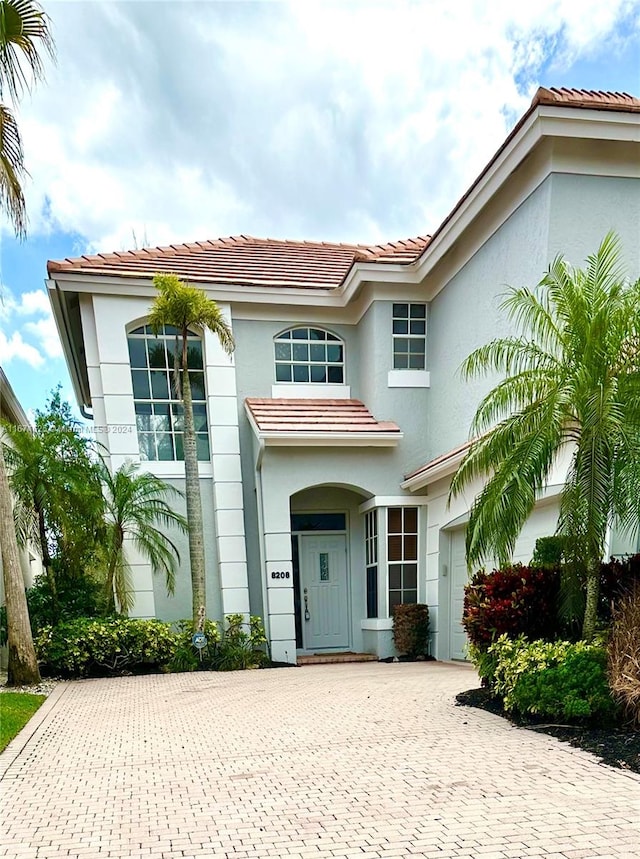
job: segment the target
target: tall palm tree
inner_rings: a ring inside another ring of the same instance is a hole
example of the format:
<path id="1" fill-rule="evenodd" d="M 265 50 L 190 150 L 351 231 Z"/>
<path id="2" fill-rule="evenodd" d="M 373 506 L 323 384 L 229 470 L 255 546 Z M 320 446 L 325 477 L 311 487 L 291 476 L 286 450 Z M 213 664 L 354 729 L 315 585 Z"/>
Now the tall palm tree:
<path id="1" fill-rule="evenodd" d="M 35 0 L 0 0 L 0 95 L 3 99 L 7 93 L 13 103 L 17 102 L 20 96 L 31 87 L 32 82 L 42 79 L 44 71 L 41 53 L 47 53 L 52 57 L 54 52 L 48 17 Z M 26 174 L 21 136 L 12 110 L 3 103 L 0 106 L 0 208 L 8 214 L 19 237 L 26 236 L 26 213 L 22 184 Z"/>
<path id="2" fill-rule="evenodd" d="M 518 536 L 550 476 L 556 456 L 563 449 L 571 452 L 571 463 L 561 498 L 558 532 L 570 538 L 577 556 L 582 559 L 586 583 L 586 603 L 582 634 L 591 641 L 596 626 L 600 568 L 608 529 L 615 520 L 627 532 L 637 532 L 640 519 L 640 280 L 630 284 L 624 277 L 619 239 L 609 233 L 583 269 L 574 269 L 560 256 L 556 258 L 536 289 L 510 289 L 501 305 L 522 334 L 498 339 L 474 351 L 464 362 L 460 371 L 465 379 L 497 371 L 506 377 L 480 403 L 470 431 L 476 438 L 451 483 L 450 498 L 459 495 L 474 479 L 489 477 L 472 506 L 467 531 L 467 560 L 470 565 L 495 556 L 501 561 L 510 559 Z"/>
<path id="3" fill-rule="evenodd" d="M 11 494 L 6 471 L 2 444 L 0 442 L 0 557 L 2 565 L 7 617 L 8 647 L 8 685 L 34 685 L 40 682 L 40 677 L 31 630 L 23 577 L 19 559 L 18 545 L 14 521 Z"/>
<path id="4" fill-rule="evenodd" d="M 157 335 L 164 325 L 175 326 L 181 338 L 181 350 L 176 347 L 174 380 L 178 397 L 182 400 L 184 409 L 184 448 L 186 505 L 189 528 L 189 543 L 192 587 L 193 629 L 201 628 L 206 616 L 206 595 L 204 537 L 196 441 L 191 386 L 188 369 L 188 336 L 190 327 L 209 330 L 218 337 L 221 345 L 227 354 L 231 354 L 235 345 L 231 331 L 218 305 L 207 297 L 202 290 L 185 284 L 175 274 L 157 274 L 153 281 L 159 293 L 153 303 L 149 317 L 149 325 Z"/>
<path id="5" fill-rule="evenodd" d="M 175 568 L 180 559 L 178 548 L 161 529 L 175 526 L 185 533 L 188 529 L 186 519 L 171 508 L 165 499 L 167 495 L 183 495 L 178 491 L 151 473 L 137 473 L 139 466 L 131 461 L 125 463 L 112 475 L 103 464 L 101 471 L 105 494 L 107 529 L 106 543 L 107 551 L 107 568 L 106 591 L 109 610 L 114 610 L 116 598 L 120 612 L 127 614 L 133 605 L 130 571 L 124 552 L 124 542 L 126 538 L 130 539 L 138 551 L 150 560 L 153 570 L 164 572 L 168 594 L 173 594 L 175 587 Z"/>

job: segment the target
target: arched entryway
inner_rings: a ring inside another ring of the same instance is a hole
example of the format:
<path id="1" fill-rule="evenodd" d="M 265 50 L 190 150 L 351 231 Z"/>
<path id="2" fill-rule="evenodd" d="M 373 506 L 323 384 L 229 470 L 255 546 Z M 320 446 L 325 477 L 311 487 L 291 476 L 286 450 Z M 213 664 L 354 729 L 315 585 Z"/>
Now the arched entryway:
<path id="1" fill-rule="evenodd" d="M 310 487 L 294 494 L 290 499 L 290 513 L 294 590 L 294 600 L 297 650 L 303 652 L 335 652 L 362 649 L 360 619 L 366 616 L 366 579 L 365 574 L 363 518 L 358 507 L 372 495 L 363 490 L 334 484 Z"/>

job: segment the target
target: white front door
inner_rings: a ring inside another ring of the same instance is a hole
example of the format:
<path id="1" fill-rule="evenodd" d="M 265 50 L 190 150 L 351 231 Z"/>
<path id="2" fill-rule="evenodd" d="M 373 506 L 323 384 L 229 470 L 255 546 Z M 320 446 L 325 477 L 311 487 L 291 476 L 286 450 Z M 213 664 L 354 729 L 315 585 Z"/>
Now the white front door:
<path id="1" fill-rule="evenodd" d="M 330 648 L 347 648 L 349 644 L 349 623 L 347 575 L 346 538 L 344 534 L 335 535 L 327 534 L 321 535 L 305 534 L 301 536 L 300 567 L 301 604 L 303 643 L 306 650 L 318 650 Z"/>
<path id="2" fill-rule="evenodd" d="M 455 659 L 466 659 L 466 650 L 467 638 L 462 623 L 464 596 L 464 588 L 468 581 L 468 574 L 465 553 L 465 528 L 450 532 L 450 586 L 451 590 L 450 609 L 450 658 Z"/>

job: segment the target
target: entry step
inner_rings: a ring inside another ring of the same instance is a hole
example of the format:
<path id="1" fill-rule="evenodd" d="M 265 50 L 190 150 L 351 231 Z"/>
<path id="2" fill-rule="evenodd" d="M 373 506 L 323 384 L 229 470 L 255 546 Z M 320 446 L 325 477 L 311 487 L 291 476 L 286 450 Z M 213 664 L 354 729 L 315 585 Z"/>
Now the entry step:
<path id="1" fill-rule="evenodd" d="M 342 652 L 344 653 L 325 653 L 297 655 L 297 665 L 328 664 L 362 662 L 377 662 L 379 658 L 375 655 L 366 653 Z"/>

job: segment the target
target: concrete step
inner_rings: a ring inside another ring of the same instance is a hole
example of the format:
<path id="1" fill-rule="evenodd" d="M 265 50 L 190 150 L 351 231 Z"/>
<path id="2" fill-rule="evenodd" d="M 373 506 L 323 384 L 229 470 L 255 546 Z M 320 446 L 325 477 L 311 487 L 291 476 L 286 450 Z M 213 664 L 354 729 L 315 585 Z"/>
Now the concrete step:
<path id="1" fill-rule="evenodd" d="M 298 665 L 329 664 L 345 663 L 364 662 L 378 662 L 378 657 L 374 655 L 365 653 L 343 652 L 345 653 L 326 653 L 297 655 L 297 661 Z"/>

